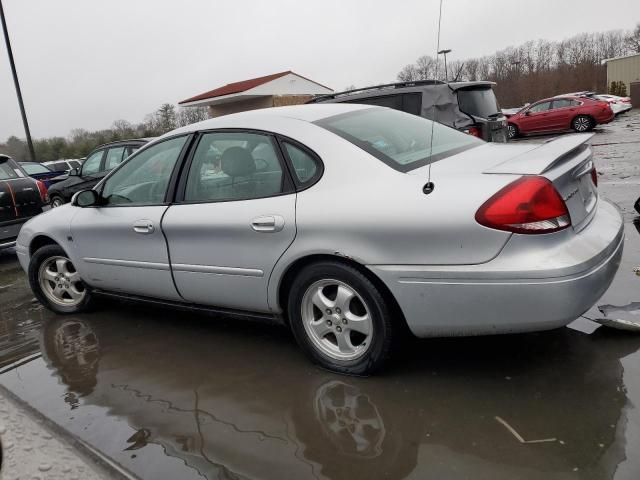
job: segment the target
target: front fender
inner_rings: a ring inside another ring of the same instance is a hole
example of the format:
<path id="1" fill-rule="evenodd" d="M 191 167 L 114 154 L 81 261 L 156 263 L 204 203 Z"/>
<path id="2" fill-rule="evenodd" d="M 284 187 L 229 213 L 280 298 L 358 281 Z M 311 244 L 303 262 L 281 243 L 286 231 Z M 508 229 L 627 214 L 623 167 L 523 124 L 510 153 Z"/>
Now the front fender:
<path id="1" fill-rule="evenodd" d="M 30 260 L 32 247 L 34 240 L 43 237 L 49 238 L 61 246 L 69 256 L 73 263 L 77 264 L 73 240 L 70 229 L 71 221 L 77 212 L 77 208 L 70 205 L 64 205 L 62 206 L 45 212 L 27 221 L 22 227 L 18 235 L 16 242 L 16 252 L 20 263 L 24 271 L 27 272 Z"/>

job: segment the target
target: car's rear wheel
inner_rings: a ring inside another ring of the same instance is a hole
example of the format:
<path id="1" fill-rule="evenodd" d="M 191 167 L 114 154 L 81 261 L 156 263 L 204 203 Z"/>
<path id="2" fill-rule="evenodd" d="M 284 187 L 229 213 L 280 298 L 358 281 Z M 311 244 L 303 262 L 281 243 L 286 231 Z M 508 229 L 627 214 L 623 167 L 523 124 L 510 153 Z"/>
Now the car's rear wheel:
<path id="1" fill-rule="evenodd" d="M 593 120 L 589 116 L 583 115 L 579 115 L 573 119 L 572 124 L 572 128 L 577 132 L 584 132 L 588 131 L 593 128 L 594 124 Z"/>
<path id="2" fill-rule="evenodd" d="M 289 321 L 296 340 L 313 361 L 328 369 L 342 373 L 361 375 L 369 374 L 381 367 L 389 355 L 394 335 L 390 308 L 381 291 L 364 275 L 353 267 L 337 262 L 326 261 L 313 264 L 305 268 L 298 274 L 289 293 L 288 306 Z"/>
<path id="3" fill-rule="evenodd" d="M 509 123 L 507 127 L 508 138 L 511 139 L 515 138 L 517 137 L 519 132 L 518 131 L 517 127 L 513 124 Z"/>
<path id="4" fill-rule="evenodd" d="M 63 199 L 59 196 L 52 196 L 50 200 L 51 209 L 52 208 L 56 208 L 61 206 L 65 203 Z"/>
<path id="5" fill-rule="evenodd" d="M 55 312 L 66 314 L 82 312 L 88 309 L 93 300 L 93 296 L 91 291 L 82 280 L 74 265 L 60 246 L 56 245 L 47 245 L 37 250 L 32 256 L 28 270 L 28 275 L 31 288 L 37 299 L 45 306 Z"/>

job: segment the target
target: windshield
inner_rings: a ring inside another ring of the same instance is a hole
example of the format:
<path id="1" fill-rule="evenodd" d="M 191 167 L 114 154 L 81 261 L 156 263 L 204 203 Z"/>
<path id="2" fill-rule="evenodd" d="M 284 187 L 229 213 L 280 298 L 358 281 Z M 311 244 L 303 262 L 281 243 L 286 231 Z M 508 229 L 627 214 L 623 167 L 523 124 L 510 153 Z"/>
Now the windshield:
<path id="1" fill-rule="evenodd" d="M 24 163 L 20 166 L 30 175 L 44 173 L 51 173 L 51 170 L 49 169 L 45 166 L 41 164 L 35 163 Z"/>
<path id="2" fill-rule="evenodd" d="M 474 147 L 483 144 L 483 141 L 427 119 L 388 108 L 371 108 L 328 117 L 314 123 L 338 135 L 356 145 L 393 168 L 403 173 Z M 430 141 L 433 130 L 433 142 Z"/>
<path id="3" fill-rule="evenodd" d="M 499 113 L 500 109 L 497 100 L 493 91 L 489 86 L 488 88 L 460 89 L 457 92 L 458 101 L 460 110 L 465 113 L 471 115 L 484 118 L 487 118 L 493 114 Z"/>

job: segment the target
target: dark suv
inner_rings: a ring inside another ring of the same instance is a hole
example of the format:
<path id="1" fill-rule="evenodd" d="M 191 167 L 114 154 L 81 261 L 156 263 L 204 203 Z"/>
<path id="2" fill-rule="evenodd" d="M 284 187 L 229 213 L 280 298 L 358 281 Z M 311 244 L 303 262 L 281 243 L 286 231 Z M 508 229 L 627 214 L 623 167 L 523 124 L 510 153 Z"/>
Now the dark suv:
<path id="1" fill-rule="evenodd" d="M 354 103 L 381 106 L 392 108 L 431 119 L 487 141 L 500 142 L 507 142 L 507 126 L 506 119 L 501 112 L 493 90 L 494 82 L 484 81 L 462 82 L 453 82 L 447 83 L 435 80 L 395 83 L 340 92 L 313 98 L 308 103 Z"/>
<path id="2" fill-rule="evenodd" d="M 82 166 L 71 170 L 66 179 L 52 185 L 48 190 L 51 207 L 54 208 L 70 201 L 75 192 L 92 188 L 109 172 L 135 151 L 150 141 L 152 139 L 134 139 L 114 142 L 99 146 L 88 155 Z"/>
<path id="3" fill-rule="evenodd" d="M 32 217 L 41 213 L 46 200 L 46 186 L 40 181 L 32 178 L 24 171 L 20 165 L 8 156 L 0 154 L 0 249 L 14 245 L 20 229 L 24 223 Z"/>

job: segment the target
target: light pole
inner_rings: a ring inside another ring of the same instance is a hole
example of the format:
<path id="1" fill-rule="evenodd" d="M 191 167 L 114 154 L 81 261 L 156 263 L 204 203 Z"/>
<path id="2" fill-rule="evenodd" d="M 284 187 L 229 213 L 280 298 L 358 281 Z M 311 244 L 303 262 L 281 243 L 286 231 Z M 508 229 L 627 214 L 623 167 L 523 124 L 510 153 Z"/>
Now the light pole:
<path id="1" fill-rule="evenodd" d="M 16 70 L 12 51 L 8 32 L 3 8 L 2 4 L 2 0 L 0 0 L 0 17 L 4 34 L 4 37 L 14 82 L 19 105 L 30 155 L 31 161 L 35 161 L 35 154 L 30 132 L 27 119 L 20 87 Z"/>
<path id="2" fill-rule="evenodd" d="M 437 52 L 438 54 L 442 54 L 444 55 L 445 71 L 445 80 L 448 81 L 447 61 L 447 54 L 451 52 L 453 50 L 449 49 L 444 49 Z"/>

